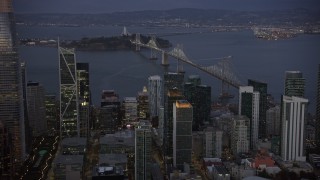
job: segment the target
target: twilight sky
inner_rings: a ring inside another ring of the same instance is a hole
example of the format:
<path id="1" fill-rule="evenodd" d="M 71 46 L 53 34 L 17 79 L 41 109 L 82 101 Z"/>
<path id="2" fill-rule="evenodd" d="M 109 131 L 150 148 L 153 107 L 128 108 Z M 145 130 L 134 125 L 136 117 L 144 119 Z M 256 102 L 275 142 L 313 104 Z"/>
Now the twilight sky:
<path id="1" fill-rule="evenodd" d="M 299 8 L 305 8 L 315 10 L 320 10 L 320 0 L 13 0 L 15 12 L 26 13 L 105 13 L 121 11 L 153 10 L 161 10 L 177 8 L 197 8 L 220 9 L 243 10 L 277 10 Z"/>

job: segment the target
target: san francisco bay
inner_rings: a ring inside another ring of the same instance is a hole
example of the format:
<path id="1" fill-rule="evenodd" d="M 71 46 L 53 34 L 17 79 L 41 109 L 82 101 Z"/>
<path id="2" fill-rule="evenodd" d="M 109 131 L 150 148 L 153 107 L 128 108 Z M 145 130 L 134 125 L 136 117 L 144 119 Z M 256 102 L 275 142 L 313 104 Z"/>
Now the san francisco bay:
<path id="1" fill-rule="evenodd" d="M 264 40 L 255 38 L 252 31 L 248 30 L 233 32 L 212 32 L 200 33 L 209 29 L 165 28 L 128 27 L 129 32 L 146 34 L 155 33 L 160 35 L 172 32 L 186 32 L 191 31 L 196 33 L 167 36 L 161 37 L 168 40 L 175 46 L 177 44 L 183 44 L 183 49 L 186 55 L 193 61 L 198 64 L 206 66 L 217 64 L 223 57 L 232 56 L 231 63 L 233 71 L 245 86 L 248 78 L 259 80 L 268 83 L 268 93 L 272 94 L 279 103 L 284 86 L 284 74 L 286 70 L 298 70 L 302 72 L 306 82 L 306 98 L 310 100 L 309 112 L 315 113 L 317 66 L 320 62 L 320 36 L 316 35 L 300 35 L 292 39 L 278 40 Z M 166 68 L 160 65 L 160 55 L 157 61 L 148 59 L 150 55 L 150 50 L 143 50 L 140 53 L 132 51 L 77 51 L 76 56 L 78 62 L 88 62 L 90 65 L 90 86 L 92 93 L 92 98 L 95 105 L 99 104 L 101 91 L 105 89 L 113 89 L 120 94 L 121 97 L 136 96 L 137 92 L 142 90 L 142 87 L 147 85 L 147 78 L 152 75 L 162 75 L 164 71 L 176 71 L 176 60 L 170 59 L 170 66 Z M 27 79 L 40 82 L 45 88 L 48 93 L 53 93 L 58 95 L 59 83 L 58 64 L 58 48 L 42 47 L 22 46 L 19 48 L 21 59 L 27 63 Z M 79 39 L 83 37 L 116 36 L 120 35 L 123 27 L 112 26 L 98 27 L 45 27 L 17 26 L 19 38 L 28 38 Z M 184 69 L 187 76 L 191 74 L 199 74 L 203 83 L 212 86 L 212 100 L 217 100 L 221 82 L 209 75 L 188 65 L 184 64 Z M 231 92 L 236 95 L 237 91 L 231 88 Z"/>

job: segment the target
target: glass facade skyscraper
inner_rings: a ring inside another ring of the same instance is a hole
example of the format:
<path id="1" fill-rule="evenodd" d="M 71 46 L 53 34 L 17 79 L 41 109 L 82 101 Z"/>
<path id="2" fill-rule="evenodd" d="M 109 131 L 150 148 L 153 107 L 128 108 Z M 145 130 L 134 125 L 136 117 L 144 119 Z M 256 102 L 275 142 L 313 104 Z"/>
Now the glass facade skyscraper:
<path id="1" fill-rule="evenodd" d="M 286 96 L 291 96 L 304 97 L 305 81 L 305 80 L 303 77 L 303 76 L 302 72 L 298 71 L 286 71 L 285 74 L 285 87 L 284 92 Z"/>
<path id="2" fill-rule="evenodd" d="M 78 105 L 79 103 L 77 83 L 76 66 L 76 59 L 74 49 L 66 49 L 58 46 L 59 55 L 60 87 L 60 138 L 71 137 L 79 137 L 79 132 L 80 127 L 79 118 L 79 107 Z"/>
<path id="3" fill-rule="evenodd" d="M 315 136 L 317 141 L 318 149 L 320 149 L 320 63 L 318 66 L 318 76 L 317 89 L 317 93 L 316 110 L 316 129 L 315 127 L 316 132 Z"/>
<path id="4" fill-rule="evenodd" d="M 0 119 L 3 124 L 8 130 L 8 132 L 12 138 L 13 147 L 11 154 L 14 159 L 14 166 L 18 167 L 21 162 L 24 158 L 25 152 L 25 139 L 24 118 L 23 97 L 22 82 L 22 78 L 21 67 L 19 57 L 17 51 L 17 47 L 15 25 L 14 17 L 11 0 L 0 0 Z"/>
<path id="5" fill-rule="evenodd" d="M 267 133 L 266 131 L 267 127 L 266 122 L 267 102 L 267 83 L 262 82 L 255 80 L 249 79 L 248 82 L 248 86 L 252 86 L 254 91 L 256 91 L 260 93 L 259 102 L 259 138 L 265 138 L 267 137 Z"/>

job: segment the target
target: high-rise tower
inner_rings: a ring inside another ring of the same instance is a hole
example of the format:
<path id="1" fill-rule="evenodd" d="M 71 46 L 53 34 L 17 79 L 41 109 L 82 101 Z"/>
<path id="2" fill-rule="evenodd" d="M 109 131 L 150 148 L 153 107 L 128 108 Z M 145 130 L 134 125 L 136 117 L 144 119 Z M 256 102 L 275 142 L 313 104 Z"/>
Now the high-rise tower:
<path id="1" fill-rule="evenodd" d="M 192 148 L 192 134 L 193 108 L 191 104 L 187 101 L 185 100 L 177 100 L 173 105 L 173 165 L 180 170 L 183 170 L 184 164 L 185 163 L 191 164 Z"/>
<path id="2" fill-rule="evenodd" d="M 239 115 L 243 115 L 249 118 L 250 119 L 248 129 L 248 133 L 250 136 L 250 149 L 254 149 L 258 141 L 259 127 L 259 99 L 260 93 L 256 91 L 254 91 L 252 86 L 240 86 L 239 91 Z"/>
<path id="3" fill-rule="evenodd" d="M 150 76 L 148 79 L 148 91 L 149 107 L 150 117 L 159 116 L 159 110 L 162 104 L 162 96 L 163 98 L 162 89 L 162 80 L 160 76 L 154 75 L 156 76 Z"/>
<path id="4" fill-rule="evenodd" d="M 87 137 L 89 134 L 89 122 L 90 116 L 89 118 L 90 112 L 90 106 L 91 102 L 89 83 L 89 63 L 78 63 L 76 64 L 77 72 L 77 87 L 79 102 L 79 120 L 80 126 L 79 124 L 80 130 L 80 137 Z"/>
<path id="5" fill-rule="evenodd" d="M 75 54 L 74 49 L 66 49 L 58 46 L 59 55 L 60 87 L 60 138 L 71 137 L 79 137 L 80 124 L 78 115 L 79 109 L 78 103 L 79 105 L 78 92 L 77 84 L 76 65 L 76 58 Z"/>
<path id="6" fill-rule="evenodd" d="M 135 129 L 135 179 L 140 180 L 146 180 L 151 179 L 152 149 L 152 136 L 151 129 L 152 127 L 150 122 L 146 120 L 141 120 L 138 124 L 138 125 Z"/>
<path id="7" fill-rule="evenodd" d="M 281 116 L 282 122 L 281 127 L 282 125 L 281 134 L 281 156 L 284 161 L 305 161 L 306 159 L 304 151 L 304 139 L 305 135 L 304 130 L 306 106 L 307 106 L 308 100 L 300 97 L 296 97 L 282 96 L 282 111 Z"/>
<path id="8" fill-rule="evenodd" d="M 8 132 L 12 138 L 13 147 L 11 154 L 14 159 L 14 166 L 19 166 L 24 158 L 25 154 L 25 139 L 24 118 L 23 97 L 21 69 L 19 57 L 17 51 L 17 47 L 15 25 L 14 17 L 11 0 L 0 0 L 0 119 L 3 124 L 8 130 Z"/>
<path id="9" fill-rule="evenodd" d="M 249 79 L 248 82 L 248 86 L 252 86 L 254 91 L 256 91 L 260 93 L 259 100 L 259 138 L 265 138 L 267 137 L 266 126 L 266 120 L 267 102 L 267 83 L 262 82 L 255 80 Z"/>
<path id="10" fill-rule="evenodd" d="M 320 63 L 318 66 L 318 76 L 317 89 L 317 93 L 316 110 L 316 129 L 315 127 L 316 132 L 315 136 L 317 141 L 318 149 L 320 149 Z"/>
<path id="11" fill-rule="evenodd" d="M 285 84 L 284 95 L 289 96 L 305 97 L 304 96 L 305 80 L 303 77 L 303 76 L 302 72 L 298 71 L 286 71 L 285 74 Z"/>
<path id="12" fill-rule="evenodd" d="M 37 137 L 43 135 L 47 132 L 47 124 L 45 116 L 46 115 L 45 104 L 45 99 L 44 88 L 39 83 L 35 82 L 28 82 L 27 87 L 27 95 L 28 109 L 28 113 L 29 125 L 32 131 L 32 137 Z"/>

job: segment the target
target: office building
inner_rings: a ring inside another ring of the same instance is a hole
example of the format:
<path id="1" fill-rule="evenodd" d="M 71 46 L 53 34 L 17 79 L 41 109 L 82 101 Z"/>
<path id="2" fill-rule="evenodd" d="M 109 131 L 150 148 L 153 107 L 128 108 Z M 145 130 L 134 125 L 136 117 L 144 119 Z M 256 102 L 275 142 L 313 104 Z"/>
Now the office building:
<path id="1" fill-rule="evenodd" d="M 318 77 L 317 88 L 317 92 L 316 109 L 316 115 L 315 132 L 315 137 L 317 137 L 319 138 L 316 138 L 317 140 L 318 149 L 320 149 L 320 137 L 319 139 L 320 135 L 320 63 L 318 66 Z"/>
<path id="2" fill-rule="evenodd" d="M 299 97 L 291 96 L 282 96 L 282 102 L 281 127 L 282 125 L 281 134 L 281 156 L 284 161 L 305 161 L 306 159 L 304 151 L 305 127 L 305 117 L 306 107 L 309 100 Z"/>
<path id="3" fill-rule="evenodd" d="M 165 114 L 164 125 L 164 140 L 163 144 L 164 152 L 166 159 L 167 160 L 168 160 L 170 164 L 173 156 L 173 105 L 176 101 L 181 100 L 184 98 L 180 90 L 176 89 L 170 89 L 166 95 L 166 97 L 167 101 L 164 107 Z"/>
<path id="4" fill-rule="evenodd" d="M 47 134 L 47 125 L 46 118 L 45 99 L 45 95 L 43 86 L 36 82 L 28 82 L 27 87 L 27 95 L 28 113 L 29 127 L 31 128 L 32 136 L 32 137 L 36 137 Z"/>
<path id="5" fill-rule="evenodd" d="M 114 105 L 106 105 L 100 108 L 99 120 L 99 124 L 98 128 L 100 131 L 101 135 L 106 134 L 112 134 L 116 132 L 118 125 L 118 106 Z"/>
<path id="6" fill-rule="evenodd" d="M 202 125 L 206 122 L 209 122 L 210 118 L 211 106 L 211 86 L 201 85 L 201 80 L 199 76 L 197 75 L 190 75 L 188 78 L 188 83 L 187 81 L 184 85 L 184 95 L 186 99 L 189 103 L 190 102 L 193 107 L 193 130 L 199 130 Z"/>
<path id="7" fill-rule="evenodd" d="M 112 107 L 116 109 L 113 109 L 113 111 L 112 116 L 116 127 L 121 126 L 122 121 L 121 104 L 119 97 L 119 95 L 113 90 L 103 90 L 102 95 L 101 104 L 101 108 L 102 108 L 106 106 L 114 106 Z M 97 127 L 100 126 L 99 124 Z"/>
<path id="8" fill-rule="evenodd" d="M 231 149 L 233 153 L 233 155 L 237 155 L 239 153 L 245 153 L 249 151 L 249 147 L 250 139 L 248 133 L 249 123 L 250 119 L 245 116 L 238 115 L 240 116 L 233 116 L 231 122 Z"/>
<path id="9" fill-rule="evenodd" d="M 249 118 L 248 132 L 250 141 L 250 149 L 254 149 L 257 147 L 255 147 L 258 141 L 259 123 L 259 105 L 260 93 L 256 91 L 254 91 L 252 86 L 240 86 L 239 91 L 239 115 L 243 115 Z"/>
<path id="10" fill-rule="evenodd" d="M 60 127 L 59 124 L 59 113 L 58 102 L 56 98 L 56 95 L 48 94 L 46 95 L 45 96 L 45 104 L 46 114 L 45 112 L 46 117 L 45 117 L 47 124 L 47 128 L 49 132 L 51 132 L 49 131 L 55 132 L 59 131 Z"/>
<path id="11" fill-rule="evenodd" d="M 137 109 L 138 103 L 136 97 L 125 97 L 123 103 L 124 115 L 124 119 L 123 119 L 125 124 L 128 124 L 136 122 L 138 120 L 138 116 Z"/>
<path id="12" fill-rule="evenodd" d="M 152 151 L 152 136 L 151 127 L 152 127 L 150 122 L 145 120 L 141 120 L 138 124 L 137 128 L 135 130 L 135 179 L 143 180 L 147 180 L 151 179 Z"/>
<path id="13" fill-rule="evenodd" d="M 298 71 L 286 71 L 285 74 L 285 84 L 284 95 L 287 96 L 291 96 L 304 97 L 305 80 L 303 77 L 303 76 L 302 72 Z"/>
<path id="14" fill-rule="evenodd" d="M 222 152 L 222 141 L 223 131 L 220 130 L 216 128 L 211 127 L 207 127 L 204 131 L 204 141 L 205 157 L 210 158 L 221 158 Z"/>
<path id="15" fill-rule="evenodd" d="M 79 101 L 78 107 L 79 105 L 79 131 L 80 137 L 88 137 L 89 133 L 89 131 L 90 107 L 91 102 L 89 82 L 89 64 L 87 63 L 77 63 L 76 65 L 77 71 L 76 69 L 77 75 L 77 89 Z"/>
<path id="16" fill-rule="evenodd" d="M 149 119 L 149 104 L 148 95 L 148 91 L 146 87 L 144 87 L 142 92 L 138 92 L 137 101 L 138 105 L 137 103 L 137 108 L 138 118 L 141 119 L 145 119 L 143 120 Z"/>
<path id="17" fill-rule="evenodd" d="M 201 85 L 201 79 L 199 75 L 189 75 L 188 78 L 188 82 L 194 85 L 195 86 Z"/>
<path id="18" fill-rule="evenodd" d="M 79 97 L 77 85 L 78 84 L 77 80 L 76 67 L 76 58 L 75 54 L 74 49 L 66 49 L 58 46 L 59 58 L 59 64 L 60 86 L 60 117 L 60 138 L 71 137 L 79 137 L 80 133 L 79 112 L 79 100 L 78 95 Z"/>
<path id="19" fill-rule="evenodd" d="M 84 178 L 84 174 L 83 170 L 84 156 L 82 155 L 63 155 L 59 154 L 54 160 L 52 164 L 53 172 L 54 179 L 78 179 L 82 179 Z"/>
<path id="20" fill-rule="evenodd" d="M 266 121 L 266 114 L 268 102 L 267 97 L 267 83 L 262 82 L 255 80 L 249 79 L 248 82 L 248 86 L 252 86 L 254 91 L 255 91 L 259 92 L 260 96 L 259 97 L 259 127 L 258 134 L 259 138 L 265 138 L 267 137 L 266 128 L 267 130 Z"/>
<path id="21" fill-rule="evenodd" d="M 31 129 L 29 125 L 28 115 L 28 111 L 27 94 L 27 84 L 26 75 L 27 77 L 26 68 L 26 63 L 22 61 L 21 66 L 22 80 L 23 98 L 24 117 L 25 129 L 25 141 L 26 153 L 30 153 L 32 149 L 32 134 Z"/>
<path id="22" fill-rule="evenodd" d="M 0 3 L 0 93 L 0 119 L 3 124 L 7 129 L 9 134 L 12 138 L 12 143 L 14 147 L 10 153 L 13 159 L 15 159 L 14 166 L 18 168 L 21 164 L 25 157 L 26 148 L 25 145 L 25 132 L 24 111 L 22 79 L 21 66 L 19 56 L 17 52 L 17 43 L 15 25 L 14 15 L 11 0 L 1 0 Z"/>
<path id="23" fill-rule="evenodd" d="M 0 122 L 0 163 L 1 161 L 0 170 L 0 178 L 3 179 L 13 179 L 16 169 L 13 163 L 14 163 L 14 160 L 12 156 L 11 155 L 11 151 L 12 153 L 14 146 L 13 148 L 12 140 L 7 128 L 1 120 Z"/>
<path id="24" fill-rule="evenodd" d="M 192 130 L 193 112 L 193 108 L 191 104 L 187 101 L 185 100 L 177 100 L 173 105 L 173 166 L 177 168 L 182 171 L 184 170 L 184 163 L 191 164 L 192 164 Z"/>
<path id="25" fill-rule="evenodd" d="M 266 113 L 267 127 L 267 136 L 279 136 L 280 134 L 281 125 L 280 124 L 280 108 L 279 106 L 275 106 L 275 107 L 268 109 Z"/>
<path id="26" fill-rule="evenodd" d="M 149 108 L 150 116 L 152 117 L 159 116 L 159 110 L 162 105 L 162 99 L 163 95 L 162 86 L 162 80 L 160 76 L 156 75 L 154 76 L 150 76 L 148 79 L 148 90 Z"/>

